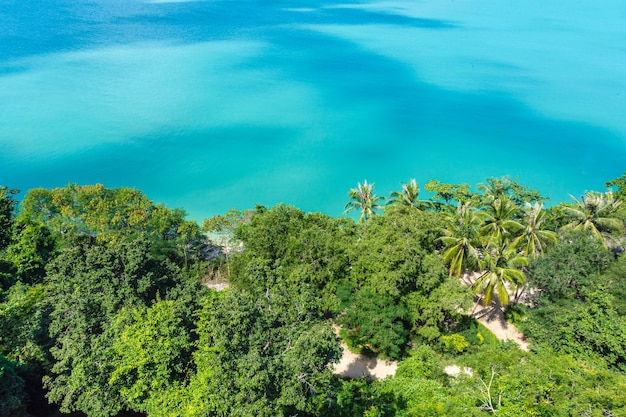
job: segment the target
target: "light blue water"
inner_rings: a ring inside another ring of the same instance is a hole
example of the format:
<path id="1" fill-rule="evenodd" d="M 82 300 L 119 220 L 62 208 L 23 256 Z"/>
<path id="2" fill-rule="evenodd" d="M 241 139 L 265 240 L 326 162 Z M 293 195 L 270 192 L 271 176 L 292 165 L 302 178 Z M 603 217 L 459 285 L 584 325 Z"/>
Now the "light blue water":
<path id="1" fill-rule="evenodd" d="M 283 202 L 308 210 L 340 215 L 349 189 L 365 178 L 383 195 L 414 177 L 421 185 L 430 179 L 476 184 L 491 176 L 510 175 L 561 202 L 590 189 L 603 190 L 603 183 L 626 172 L 626 1 L 532 0 L 521 2 L 502 0 L 297 1 L 241 0 L 217 1 L 59 0 L 0 0 L 0 184 L 21 189 L 64 186 L 69 182 L 138 187 L 154 200 L 186 209 L 196 220 L 234 208 Z"/>

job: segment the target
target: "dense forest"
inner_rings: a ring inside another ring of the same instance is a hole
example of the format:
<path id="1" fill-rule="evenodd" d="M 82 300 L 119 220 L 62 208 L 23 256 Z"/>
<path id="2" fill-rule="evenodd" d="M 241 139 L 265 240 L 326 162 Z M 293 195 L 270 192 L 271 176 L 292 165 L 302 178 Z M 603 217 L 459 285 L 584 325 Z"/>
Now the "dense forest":
<path id="1" fill-rule="evenodd" d="M 7 186 L 0 187 L 0 415 L 44 417 L 68 413 L 78 416 L 483 416 L 626 416 L 626 255 L 626 174 L 605 184 L 605 192 L 589 192 L 569 202 L 549 206 L 539 192 L 508 177 L 488 179 L 474 190 L 467 184 L 446 184 L 432 179 L 424 185 L 431 198 L 422 199 L 415 179 L 403 184 L 386 198 L 375 194 L 374 184 L 365 181 L 349 191 L 346 212 L 357 216 L 333 217 L 284 205 L 228 212 L 199 223 L 187 220 L 185 212 L 152 202 L 138 190 L 95 185 L 29 190 L 22 195 Z M 383 379 L 339 377 L 332 371 L 342 354 L 341 339 L 353 351 L 399 362 L 394 376 Z M 500 341 L 472 316 L 475 301 L 503 311 L 506 318 L 523 332 L 530 346 L 527 352 L 511 341 Z M 205 283 L 227 283 L 227 288 L 218 292 Z M 453 376 L 443 370 L 449 365 L 464 370 Z"/>

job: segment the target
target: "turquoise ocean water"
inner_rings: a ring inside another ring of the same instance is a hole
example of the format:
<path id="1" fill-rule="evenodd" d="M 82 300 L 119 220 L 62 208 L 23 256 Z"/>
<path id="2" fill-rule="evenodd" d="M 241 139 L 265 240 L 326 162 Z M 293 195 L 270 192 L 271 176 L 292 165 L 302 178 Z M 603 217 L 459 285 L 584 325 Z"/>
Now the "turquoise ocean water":
<path id="1" fill-rule="evenodd" d="M 284 202 L 311 211 L 340 215 L 349 189 L 365 178 L 383 195 L 414 177 L 421 184 L 432 178 L 475 185 L 488 177 L 509 175 L 551 196 L 553 201 L 564 201 L 589 189 L 602 190 L 604 182 L 626 172 L 626 3 L 622 0 L 528 0 L 523 2 L 506 0 L 278 1 L 0 0 L 0 182 L 13 188 L 56 187 L 72 182 L 137 187 L 156 201 L 183 208 L 196 220 L 228 210 Z"/>

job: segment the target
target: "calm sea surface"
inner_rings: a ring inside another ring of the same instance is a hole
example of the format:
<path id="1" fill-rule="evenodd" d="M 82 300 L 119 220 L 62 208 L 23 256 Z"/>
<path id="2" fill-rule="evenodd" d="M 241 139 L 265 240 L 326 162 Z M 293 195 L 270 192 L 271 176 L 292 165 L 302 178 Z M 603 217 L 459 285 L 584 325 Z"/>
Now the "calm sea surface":
<path id="1" fill-rule="evenodd" d="M 196 220 L 228 210 L 284 202 L 311 211 L 340 215 L 349 189 L 365 178 L 383 195 L 414 177 L 421 185 L 430 179 L 476 184 L 488 177 L 510 175 L 561 202 L 590 189 L 603 190 L 603 183 L 626 172 L 626 2 L 622 0 L 432 0 L 333 2 L 301 0 L 272 1 L 0 0 L 0 182 L 13 188 L 56 187 L 72 183 L 137 187 L 156 201 L 183 208 Z"/>

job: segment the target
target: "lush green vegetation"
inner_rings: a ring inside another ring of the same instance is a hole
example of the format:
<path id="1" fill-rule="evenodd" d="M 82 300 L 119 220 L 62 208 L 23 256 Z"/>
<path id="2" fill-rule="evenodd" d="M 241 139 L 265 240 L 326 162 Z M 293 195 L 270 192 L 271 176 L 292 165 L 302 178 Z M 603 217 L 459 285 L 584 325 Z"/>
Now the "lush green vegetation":
<path id="1" fill-rule="evenodd" d="M 349 217 L 336 218 L 283 205 L 230 212 L 204 221 L 202 225 L 186 220 L 184 211 L 153 203 L 139 191 L 127 188 L 107 189 L 101 185 L 29 190 L 17 204 L 17 191 L 0 186 L 0 415 L 49 416 L 58 411 L 93 417 L 123 416 L 133 412 L 151 416 L 461 416 L 626 416 L 626 255 L 626 174 L 605 184 L 613 190 L 596 192 L 547 208 L 540 193 L 509 178 L 490 178 L 474 192 L 468 184 L 445 184 L 432 179 L 424 186 L 433 198 L 420 200 L 420 186 L 412 179 L 386 198 L 375 194 L 374 184 L 365 181 L 349 191 L 346 212 L 356 211 L 358 222 Z M 340 335 L 352 350 L 400 362 L 395 376 L 382 380 L 340 378 L 331 371 L 343 352 L 332 325 L 341 326 Z M 474 299 L 500 310 L 527 335 L 531 351 L 523 351 L 513 342 L 501 342 L 470 315 Z M 217 292 L 202 283 L 228 281 L 229 289 Z"/>

